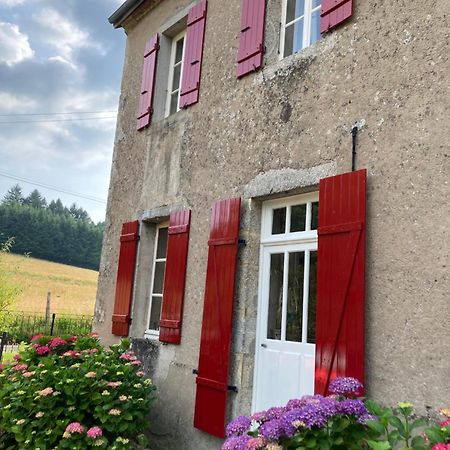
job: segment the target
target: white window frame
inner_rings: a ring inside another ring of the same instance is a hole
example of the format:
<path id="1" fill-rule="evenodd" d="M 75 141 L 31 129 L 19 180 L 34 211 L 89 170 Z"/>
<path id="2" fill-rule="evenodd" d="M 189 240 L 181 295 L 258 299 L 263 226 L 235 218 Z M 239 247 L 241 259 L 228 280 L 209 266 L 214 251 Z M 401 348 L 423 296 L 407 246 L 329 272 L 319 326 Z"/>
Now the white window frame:
<path id="1" fill-rule="evenodd" d="M 307 297 L 303 304 L 302 341 L 294 345 L 311 345 L 307 341 L 309 291 L 309 285 L 310 255 L 311 251 L 317 251 L 318 245 L 318 236 L 317 229 L 311 231 L 312 203 L 319 201 L 319 191 L 266 201 L 262 205 L 259 275 L 256 345 L 258 346 L 267 339 L 268 309 L 269 305 L 265 293 L 270 289 L 270 253 L 284 253 L 284 292 L 282 296 L 286 296 L 288 269 L 288 254 L 292 252 L 305 251 L 305 257 L 303 295 Z M 290 232 L 291 212 L 291 207 L 306 203 L 306 222 L 305 231 Z M 273 210 L 286 207 L 285 233 L 272 235 L 273 215 Z M 259 348 L 257 347 L 255 358 L 255 366 L 253 384 L 252 409 L 254 413 L 257 399 L 257 392 L 255 387 L 258 386 Z M 286 305 L 283 301 L 282 322 L 282 338 L 279 342 L 290 342 L 285 340 L 286 330 Z"/>
<path id="2" fill-rule="evenodd" d="M 311 33 L 312 15 L 315 11 L 320 10 L 322 4 L 312 9 L 312 4 L 313 0 L 304 0 L 305 4 L 304 15 L 294 19 L 288 23 L 286 23 L 287 17 L 287 4 L 288 0 L 282 0 L 282 17 L 280 37 L 280 60 L 292 55 L 284 55 L 285 46 L 285 42 L 286 28 L 294 23 L 299 21 L 303 16 L 304 20 L 303 33 L 302 44 L 302 48 L 297 52 L 292 54 L 300 52 L 311 45 Z"/>
<path id="3" fill-rule="evenodd" d="M 180 109 L 180 95 L 182 83 L 183 72 L 185 55 L 186 41 L 186 29 L 172 38 L 172 39 L 169 68 L 169 75 L 167 91 L 165 118 L 169 117 L 171 114 L 170 110 L 172 94 L 174 94 L 177 90 L 172 89 L 175 67 L 176 47 L 178 40 L 184 39 L 183 44 L 182 58 L 180 63 L 181 67 L 180 76 L 180 83 L 178 88 L 178 92 L 177 113 Z"/>
<path id="4" fill-rule="evenodd" d="M 154 249 L 153 255 L 152 272 L 151 280 L 150 285 L 149 302 L 148 315 L 147 313 L 146 326 L 145 337 L 151 339 L 159 340 L 159 330 L 154 330 L 149 328 L 149 326 L 152 308 L 153 297 L 158 297 L 162 299 L 161 304 L 161 310 L 162 308 L 163 294 L 153 294 L 156 265 L 157 262 L 163 262 L 166 264 L 167 260 L 167 248 L 166 251 L 166 258 L 157 258 L 157 253 L 159 236 L 159 232 L 161 228 L 169 228 L 169 222 L 167 221 L 157 224 L 155 232 Z M 164 291 L 164 284 L 163 286 L 163 293 Z M 165 275 L 165 269 L 164 271 L 164 277 Z"/>

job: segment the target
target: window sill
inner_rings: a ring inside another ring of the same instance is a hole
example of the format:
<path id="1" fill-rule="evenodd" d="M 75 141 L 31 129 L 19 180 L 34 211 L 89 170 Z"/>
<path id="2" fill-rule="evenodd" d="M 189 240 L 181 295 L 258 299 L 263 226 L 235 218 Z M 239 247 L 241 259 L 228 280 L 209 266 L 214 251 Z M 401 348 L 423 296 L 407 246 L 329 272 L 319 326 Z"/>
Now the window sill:
<path id="1" fill-rule="evenodd" d="M 146 330 L 144 334 L 144 338 L 148 340 L 159 340 L 159 331 L 151 330 Z"/>

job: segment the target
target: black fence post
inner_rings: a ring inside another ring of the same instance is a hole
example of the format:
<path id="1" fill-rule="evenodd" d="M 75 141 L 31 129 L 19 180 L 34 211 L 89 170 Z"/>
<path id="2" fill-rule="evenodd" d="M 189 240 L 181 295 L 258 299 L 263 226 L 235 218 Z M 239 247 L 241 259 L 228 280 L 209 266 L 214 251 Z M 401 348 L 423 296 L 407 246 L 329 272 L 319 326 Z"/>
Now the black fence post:
<path id="1" fill-rule="evenodd" d="M 53 336 L 54 328 L 56 314 L 54 312 L 52 315 L 51 329 L 50 332 L 50 336 Z"/>
<path id="2" fill-rule="evenodd" d="M 6 345 L 7 337 L 7 333 L 5 332 L 3 332 L 1 336 L 0 345 L 0 362 L 2 361 L 3 355 L 4 346 Z"/>

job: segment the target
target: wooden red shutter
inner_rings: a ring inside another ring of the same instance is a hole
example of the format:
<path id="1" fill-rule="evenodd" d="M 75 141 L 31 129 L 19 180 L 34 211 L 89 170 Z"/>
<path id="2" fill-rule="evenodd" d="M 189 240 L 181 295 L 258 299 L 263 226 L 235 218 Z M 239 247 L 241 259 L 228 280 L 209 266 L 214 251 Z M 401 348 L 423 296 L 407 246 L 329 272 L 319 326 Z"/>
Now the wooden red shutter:
<path id="1" fill-rule="evenodd" d="M 233 305 L 238 246 L 238 239 L 240 215 L 240 198 L 234 198 L 214 203 L 211 217 L 209 246 L 200 350 L 194 422 L 195 427 L 206 432 L 219 437 L 224 437 L 228 380 L 229 361 L 231 341 Z"/>
<path id="2" fill-rule="evenodd" d="M 168 343 L 180 344 L 181 338 L 181 330 L 185 285 L 186 271 L 188 250 L 191 210 L 179 210 L 171 214 L 168 232 L 168 239 L 164 286 L 163 301 L 161 313 L 159 341 Z"/>
<path id="3" fill-rule="evenodd" d="M 255 71 L 262 66 L 264 47 L 264 30 L 265 24 L 266 0 L 242 0 L 241 13 L 240 39 L 238 55 L 237 76 L 239 78 L 251 72 Z"/>
<path id="4" fill-rule="evenodd" d="M 198 4 L 192 7 L 188 15 L 185 49 L 180 96 L 180 108 L 185 108 L 198 102 L 199 94 L 202 62 L 207 6 L 207 1 L 203 0 Z"/>
<path id="5" fill-rule="evenodd" d="M 134 221 L 123 224 L 120 239 L 120 247 L 117 276 L 114 310 L 112 318 L 112 334 L 119 336 L 127 336 L 129 331 L 130 317 L 133 291 L 137 249 L 139 237 L 139 221 Z"/>
<path id="6" fill-rule="evenodd" d="M 355 377 L 364 383 L 364 360 L 365 258 L 366 170 L 361 170 L 321 180 L 319 192 L 318 264 L 317 273 L 316 359 L 315 382 L 315 393 L 326 395 L 330 381 L 337 377 Z"/>
<path id="7" fill-rule="evenodd" d="M 321 13 L 320 32 L 324 33 L 335 27 L 343 22 L 352 16 L 353 12 L 353 0 L 322 0 Z"/>
<path id="8" fill-rule="evenodd" d="M 155 83 L 156 74 L 157 58 L 159 47 L 159 35 L 155 34 L 146 44 L 144 54 L 144 59 L 142 80 L 137 121 L 137 129 L 142 130 L 150 124 L 153 113 L 153 103 Z"/>

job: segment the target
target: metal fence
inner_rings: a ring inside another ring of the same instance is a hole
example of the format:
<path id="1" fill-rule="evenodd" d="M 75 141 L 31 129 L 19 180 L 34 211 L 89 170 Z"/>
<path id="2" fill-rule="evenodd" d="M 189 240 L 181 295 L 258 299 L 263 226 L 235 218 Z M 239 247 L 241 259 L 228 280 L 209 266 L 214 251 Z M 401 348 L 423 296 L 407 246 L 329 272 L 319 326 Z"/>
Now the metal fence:
<path id="1" fill-rule="evenodd" d="M 41 333 L 47 335 L 80 335 L 89 333 L 92 328 L 92 323 L 93 317 L 84 315 L 54 314 L 50 317 L 42 314 L 36 314 L 11 312 L 2 315 L 2 323 L 0 327 L 7 332 L 7 338 L 5 344 L 12 345 L 22 342 L 29 342 L 32 336 Z"/>

